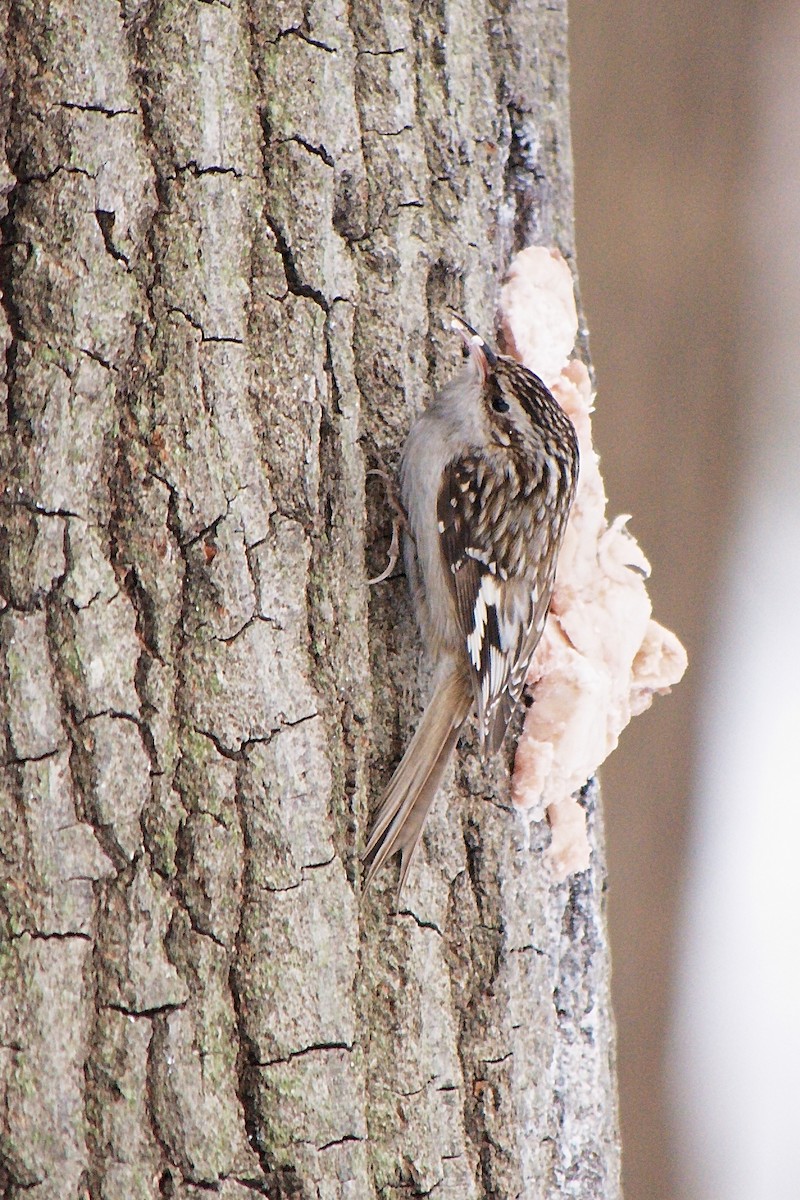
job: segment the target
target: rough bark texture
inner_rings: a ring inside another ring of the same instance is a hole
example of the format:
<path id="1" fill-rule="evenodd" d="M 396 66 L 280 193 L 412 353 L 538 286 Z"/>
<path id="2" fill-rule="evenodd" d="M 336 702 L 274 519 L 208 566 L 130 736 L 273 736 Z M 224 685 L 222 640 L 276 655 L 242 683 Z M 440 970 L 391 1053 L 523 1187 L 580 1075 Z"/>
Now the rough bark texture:
<path id="1" fill-rule="evenodd" d="M 366 476 L 377 451 L 392 464 L 412 416 L 457 361 L 441 312 L 451 302 L 490 329 L 498 281 L 511 250 L 533 239 L 573 252 L 564 5 L 322 0 L 312 4 L 125 0 L 19 0 L 1 9 L 6 62 L 0 93 L 6 137 L 2 270 L 6 397 L 2 417 L 2 689 L 3 699 L 0 1187 L 4 1196 L 121 1198 L 266 1195 L 270 1197 L 618 1198 L 618 1156 L 600 827 L 591 790 L 594 868 L 563 886 L 552 885 L 541 860 L 549 829 L 514 816 L 507 803 L 507 762 L 482 770 L 467 744 L 431 819 L 424 853 L 396 916 L 392 871 L 362 903 L 358 858 L 368 814 L 417 717 L 425 678 L 402 576 L 368 589 L 385 556 L 389 521 L 380 483 Z"/>

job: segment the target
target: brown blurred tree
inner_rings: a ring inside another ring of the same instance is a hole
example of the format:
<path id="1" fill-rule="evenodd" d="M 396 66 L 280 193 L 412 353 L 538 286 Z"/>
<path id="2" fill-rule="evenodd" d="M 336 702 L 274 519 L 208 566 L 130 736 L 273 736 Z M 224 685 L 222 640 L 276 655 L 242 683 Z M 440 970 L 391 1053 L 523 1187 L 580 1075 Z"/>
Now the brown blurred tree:
<path id="1" fill-rule="evenodd" d="M 268 1197 L 619 1197 L 618 1156 L 600 827 L 590 792 L 595 866 L 566 885 L 551 885 L 540 856 L 549 834 L 508 811 L 506 763 L 484 771 L 466 751 L 448 795 L 441 796 L 402 911 L 392 914 L 392 875 L 362 904 L 357 859 L 367 812 L 419 711 L 418 647 L 401 576 L 369 591 L 364 561 L 378 569 L 389 525 L 380 495 L 365 503 L 370 446 L 392 463 L 413 413 L 453 367 L 456 349 L 441 329 L 445 302 L 490 326 L 498 280 L 512 250 L 533 239 L 573 252 L 564 7 L 390 2 L 251 3 L 19 0 L 1 8 L 5 144 L 2 276 L 6 375 L 2 433 L 1 660 L 3 705 L 0 1185 L 4 1195 L 45 1198 Z"/>

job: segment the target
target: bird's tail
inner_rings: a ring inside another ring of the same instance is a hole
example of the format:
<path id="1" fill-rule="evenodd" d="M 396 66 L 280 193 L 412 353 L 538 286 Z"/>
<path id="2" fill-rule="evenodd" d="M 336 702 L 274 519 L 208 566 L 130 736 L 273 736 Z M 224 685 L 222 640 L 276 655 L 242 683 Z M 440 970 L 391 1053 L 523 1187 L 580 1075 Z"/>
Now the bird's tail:
<path id="1" fill-rule="evenodd" d="M 424 823 L 461 730 L 474 702 L 467 672 L 455 669 L 449 673 L 438 683 L 416 731 L 382 798 L 363 857 L 367 869 L 365 890 L 383 864 L 397 851 L 402 852 L 398 897 L 404 885 L 419 842 Z"/>

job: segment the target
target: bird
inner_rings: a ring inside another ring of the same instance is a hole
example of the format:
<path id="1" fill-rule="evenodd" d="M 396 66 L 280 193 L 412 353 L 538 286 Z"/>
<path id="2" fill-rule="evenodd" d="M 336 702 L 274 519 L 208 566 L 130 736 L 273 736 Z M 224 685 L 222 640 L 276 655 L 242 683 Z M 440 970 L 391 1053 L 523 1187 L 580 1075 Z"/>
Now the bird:
<path id="1" fill-rule="evenodd" d="M 454 315 L 450 324 L 462 337 L 466 361 L 459 372 L 437 393 L 411 427 L 400 458 L 400 494 L 407 518 L 404 539 L 404 563 L 414 610 L 434 672 L 434 689 L 415 733 L 384 792 L 364 849 L 365 891 L 390 857 L 400 852 L 399 899 L 420 842 L 423 826 L 463 727 L 472 712 L 476 713 L 479 750 L 483 759 L 498 751 L 523 688 L 530 662 L 542 634 L 554 584 L 557 560 L 576 490 L 579 470 L 578 440 L 572 422 L 540 378 L 520 362 L 497 351 L 460 316 Z"/>

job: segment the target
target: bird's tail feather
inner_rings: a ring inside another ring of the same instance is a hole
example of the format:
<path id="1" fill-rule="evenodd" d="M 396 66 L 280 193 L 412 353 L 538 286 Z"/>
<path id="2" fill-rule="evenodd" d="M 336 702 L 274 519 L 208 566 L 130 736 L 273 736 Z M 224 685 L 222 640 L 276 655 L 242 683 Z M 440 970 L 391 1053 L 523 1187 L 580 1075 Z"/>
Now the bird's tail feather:
<path id="1" fill-rule="evenodd" d="M 384 794 L 371 831 L 363 857 L 367 870 L 365 890 L 383 864 L 397 851 L 402 852 L 398 897 L 404 885 L 419 842 L 423 826 L 464 722 L 473 704 L 471 688 L 465 672 L 454 670 L 440 680 L 413 737 Z"/>

